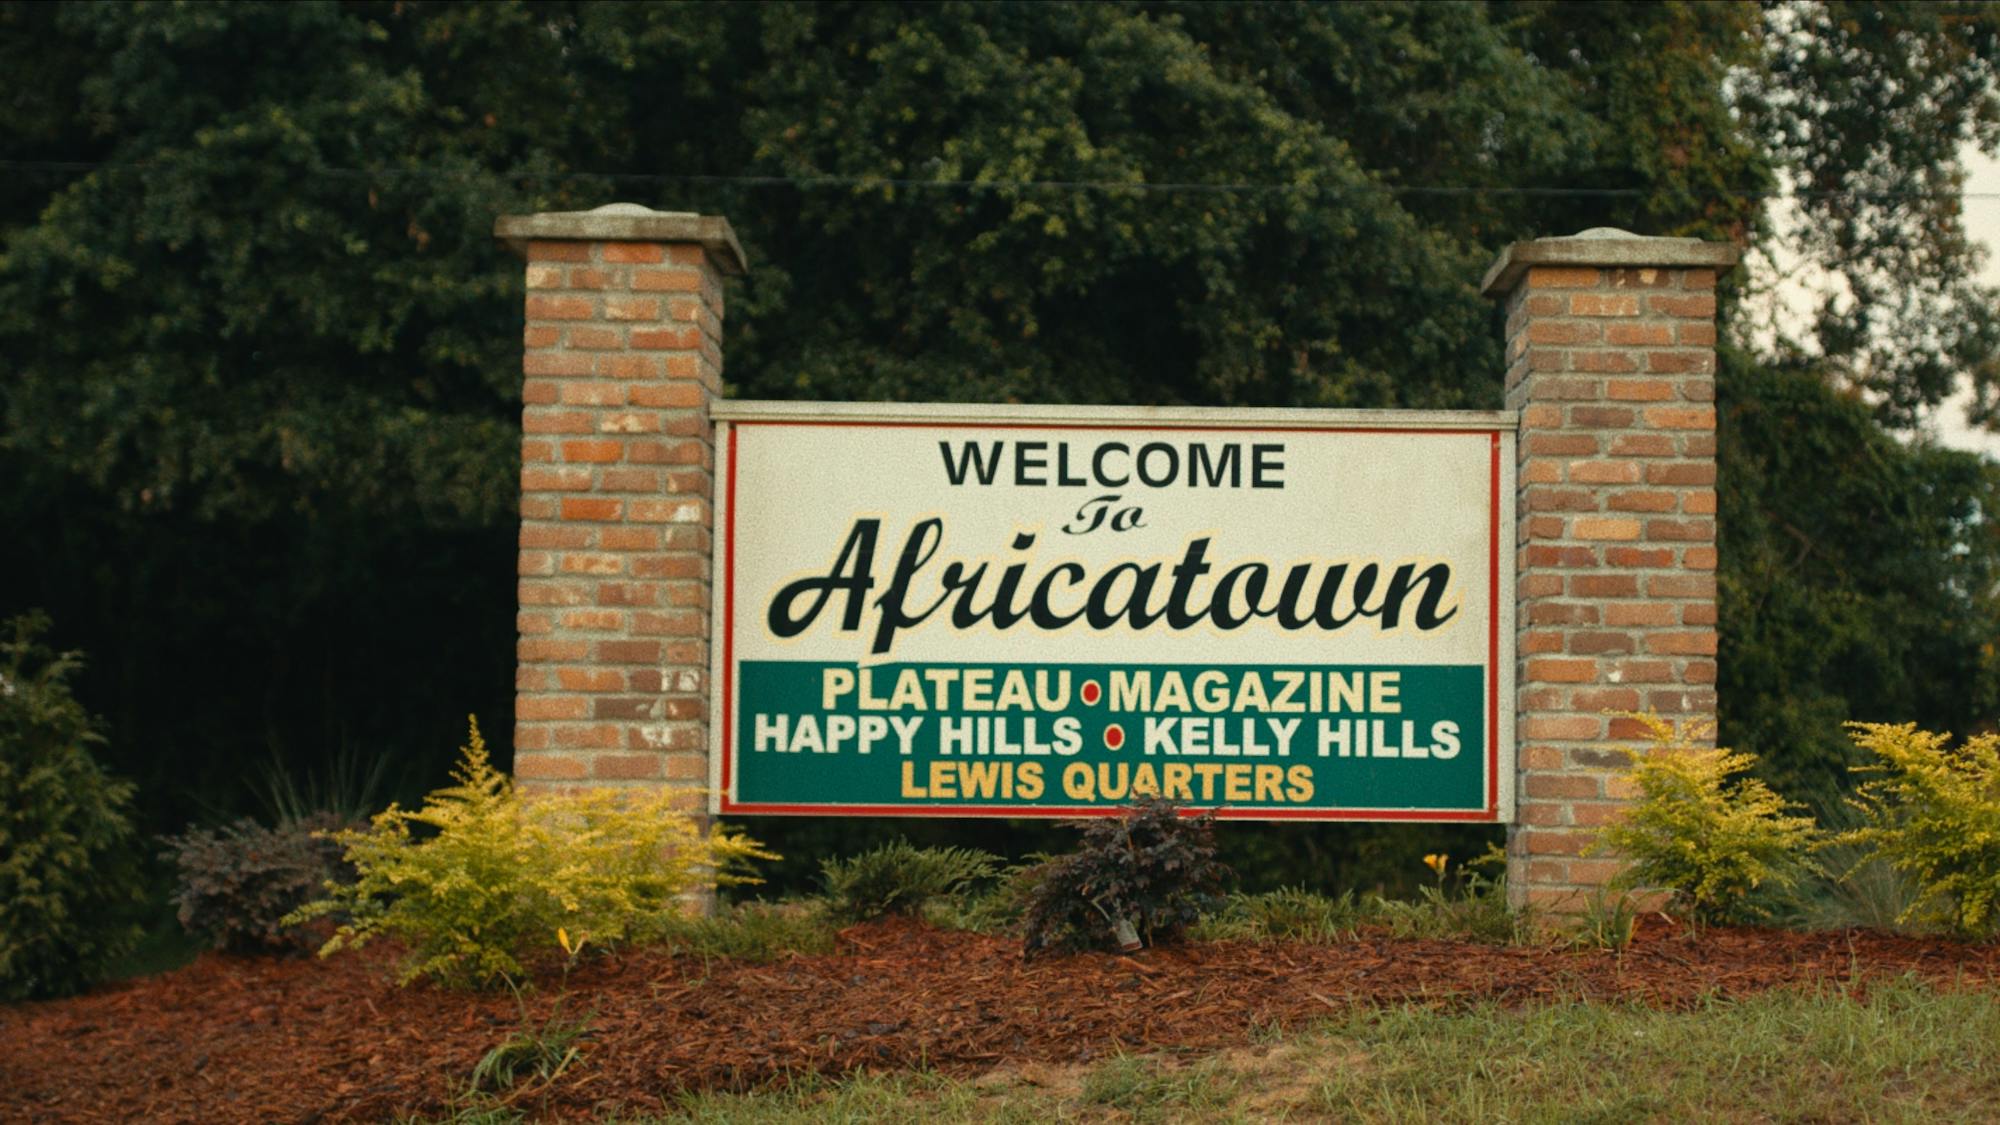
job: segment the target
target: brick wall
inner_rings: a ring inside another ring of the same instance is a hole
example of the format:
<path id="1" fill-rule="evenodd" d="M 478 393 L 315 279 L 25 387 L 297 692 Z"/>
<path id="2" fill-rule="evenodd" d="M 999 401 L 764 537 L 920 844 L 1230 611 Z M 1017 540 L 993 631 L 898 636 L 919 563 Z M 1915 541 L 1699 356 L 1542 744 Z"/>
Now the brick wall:
<path id="1" fill-rule="evenodd" d="M 593 211 L 503 217 L 495 230 L 526 257 L 526 276 L 515 775 L 526 784 L 706 784 L 709 578 L 714 455 L 708 405 L 721 390 L 722 275 L 743 272 L 742 250 L 722 219 L 615 205 Z"/>
<path id="2" fill-rule="evenodd" d="M 1572 909 L 1616 872 L 1616 858 L 1582 856 L 1592 834 L 1628 800 L 1615 747 L 1640 732 L 1610 712 L 1651 710 L 1677 720 L 1712 720 L 1715 702 L 1715 279 L 1737 259 L 1730 246 L 1596 231 L 1511 246 L 1485 277 L 1483 290 L 1506 303 L 1507 405 L 1520 412 L 1517 582 L 1518 822 L 1509 838 L 1511 881 L 1520 900 Z M 714 453 L 708 406 L 721 390 L 722 275 L 744 270 L 742 251 L 723 219 L 617 205 L 592 211 L 501 218 L 495 230 L 527 257 L 516 775 L 527 784 L 704 784 L 708 772 L 707 687 Z"/>
<path id="3" fill-rule="evenodd" d="M 1674 721 L 1713 722 L 1716 678 L 1715 282 L 1736 259 L 1734 247 L 1688 239 L 1641 238 L 1612 230 L 1517 244 L 1489 270 L 1483 289 L 1506 303 L 1507 406 L 1520 411 L 1517 540 L 1518 822 L 1509 838 L 1511 884 L 1518 900 L 1545 907 L 1577 909 L 1618 870 L 1616 857 L 1582 855 L 1593 834 L 1630 796 L 1617 746 L 1641 743 L 1639 725 L 1606 712 L 1652 711 Z"/>

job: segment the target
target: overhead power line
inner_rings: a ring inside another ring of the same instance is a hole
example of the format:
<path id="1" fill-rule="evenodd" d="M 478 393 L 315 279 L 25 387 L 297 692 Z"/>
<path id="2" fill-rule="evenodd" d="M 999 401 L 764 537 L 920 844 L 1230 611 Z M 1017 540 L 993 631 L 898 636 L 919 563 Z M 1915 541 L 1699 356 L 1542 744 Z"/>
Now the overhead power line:
<path id="1" fill-rule="evenodd" d="M 328 178 L 363 180 L 463 180 L 477 174 L 506 179 L 551 182 L 601 180 L 641 183 L 679 183 L 749 187 L 872 189 L 884 188 L 959 191 L 1060 191 L 1153 194 L 1300 194 L 1333 195 L 1575 197 L 1636 198 L 1649 194 L 1649 189 L 1545 186 L 1408 184 L 1372 182 L 1333 184 L 1149 182 L 1110 180 L 1053 180 L 923 179 L 903 177 L 838 175 L 794 176 L 592 171 L 468 170 L 429 168 L 360 168 L 326 167 L 311 170 L 311 175 Z M 1945 193 L 1916 190 L 1815 190 L 1749 191 L 1718 189 L 1707 194 L 1743 199 L 1964 200 L 2000 200 L 2000 192 Z M 82 173 L 104 170 L 153 171 L 163 166 L 148 162 L 0 160 L 0 171 Z"/>

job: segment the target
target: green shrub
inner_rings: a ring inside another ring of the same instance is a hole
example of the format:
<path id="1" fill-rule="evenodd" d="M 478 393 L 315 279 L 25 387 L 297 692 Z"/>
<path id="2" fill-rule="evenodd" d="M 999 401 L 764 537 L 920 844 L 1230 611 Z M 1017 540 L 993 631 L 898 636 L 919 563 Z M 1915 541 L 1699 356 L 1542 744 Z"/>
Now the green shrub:
<path id="1" fill-rule="evenodd" d="M 492 768 L 475 722 L 452 786 L 436 790 L 416 812 L 392 805 L 365 829 L 334 834 L 359 877 L 292 915 L 291 922 L 345 911 L 349 919 L 321 949 L 323 956 L 386 934 L 402 941 L 412 951 L 401 980 L 429 977 L 448 984 L 485 986 L 525 975 L 524 957 L 553 949 L 559 929 L 602 948 L 644 931 L 683 909 L 679 897 L 700 887 L 757 881 L 742 873 L 752 858 L 774 858 L 753 841 L 715 826 L 703 832 L 695 818 L 680 809 L 686 793 L 597 790 L 523 797 L 507 776 Z"/>
<path id="2" fill-rule="evenodd" d="M 1636 933 L 1640 910 L 1632 895 L 1600 888 L 1585 901 L 1583 913 L 1573 919 L 1566 936 L 1566 944 L 1573 949 L 1595 949 L 1621 953 L 1629 947 Z"/>
<path id="3" fill-rule="evenodd" d="M 967 888 L 953 895 L 932 899 L 920 912 L 925 921 L 938 928 L 967 931 L 987 935 L 1018 934 L 1033 884 L 1035 870 L 1051 857 L 1042 853 L 1031 853 L 1024 862 L 1003 867 L 983 886 Z"/>
<path id="4" fill-rule="evenodd" d="M 1811 867 L 1794 891 L 1772 897 L 1771 913 L 1779 925 L 1805 930 L 1862 929 L 1890 932 L 1916 932 L 1932 928 L 1939 919 L 1912 920 L 1925 913 L 1919 906 L 1924 897 L 1915 880 L 1852 839 L 1852 832 L 1869 822 L 1847 793 L 1823 792 L 1811 796 L 1809 805 L 1823 835 Z"/>
<path id="5" fill-rule="evenodd" d="M 643 931 L 633 933 L 633 939 L 664 945 L 675 952 L 699 956 L 751 961 L 772 961 L 790 954 L 830 953 L 835 949 L 835 933 L 826 911 L 817 903 L 767 903 L 753 902 L 724 907 L 713 916 L 667 915 Z"/>
<path id="6" fill-rule="evenodd" d="M 1221 908 L 1205 916 L 1190 935 L 1200 940 L 1284 941 L 1323 944 L 1351 941 L 1363 927 L 1380 927 L 1396 937 L 1511 943 L 1522 940 L 1528 929 L 1525 918 L 1508 904 L 1503 875 L 1486 875 L 1482 869 L 1504 863 L 1505 853 L 1490 846 L 1487 854 L 1458 866 L 1454 875 L 1448 855 L 1437 854 L 1424 857 L 1435 878 L 1414 901 L 1392 899 L 1375 892 L 1360 897 L 1350 890 L 1335 898 L 1296 887 L 1263 894 L 1232 894 Z"/>
<path id="7" fill-rule="evenodd" d="M 382 804 L 389 777 L 390 758 L 381 751 L 365 755 L 351 746 L 343 746 L 326 757 L 321 770 L 301 770 L 276 759 L 263 764 L 251 782 L 252 791 L 271 823 L 283 825 L 328 813 L 343 826 L 365 822 Z"/>
<path id="8" fill-rule="evenodd" d="M 0 1000 L 46 997 L 76 991 L 102 978 L 110 962 L 135 945 L 140 931 L 127 917 L 139 900 L 138 845 L 128 818 L 133 786 L 110 777 L 93 758 L 90 748 L 103 742 L 95 721 L 72 696 L 66 680 L 82 663 L 79 653 L 53 654 L 36 642 L 49 621 L 36 613 L 10 620 L 0 647 Z"/>
<path id="9" fill-rule="evenodd" d="M 1865 776 L 1854 803 L 1864 818 L 1862 825 L 1838 836 L 1835 843 L 1861 845 L 1874 858 L 1915 880 L 1920 897 L 1903 910 L 1898 920 L 1906 922 L 1926 910 L 1960 933 L 1978 936 L 2000 928 L 2000 734 L 1974 735 L 1953 751 L 1946 735 L 1922 731 L 1913 724 L 1850 724 L 1856 743 L 1875 756 L 1876 762 L 1854 768 Z"/>
<path id="10" fill-rule="evenodd" d="M 846 859 L 829 859 L 822 862 L 822 878 L 834 917 L 843 920 L 864 920 L 890 914 L 917 915 L 929 901 L 954 894 L 974 883 L 992 877 L 1002 867 L 999 858 L 983 851 L 965 848 L 918 848 L 902 839 Z"/>
<path id="11" fill-rule="evenodd" d="M 1654 745 L 1626 752 L 1632 759 L 1631 776 L 1640 793 L 1623 818 L 1601 830 L 1592 850 L 1610 849 L 1628 861 L 1613 887 L 1655 887 L 1671 891 L 1698 921 L 1729 917 L 1751 891 L 1767 884 L 1785 888 L 1795 884 L 1817 834 L 1811 818 L 1786 815 L 1789 805 L 1758 778 L 1743 775 L 1756 763 L 1752 755 L 1696 745 L 1657 716 L 1641 715 Z"/>
<path id="12" fill-rule="evenodd" d="M 592 1017 L 572 1018 L 564 1013 L 562 1004 L 559 1000 L 550 1015 L 538 1025 L 528 1022 L 524 1006 L 522 1027 L 486 1053 L 475 1066 L 469 1081 L 469 1092 L 473 1095 L 511 1091 L 519 1079 L 528 1078 L 538 1087 L 545 1087 L 560 1079 L 581 1056 L 583 1043 L 593 1035 Z"/>
<path id="13" fill-rule="evenodd" d="M 1178 940 L 1187 928 L 1221 903 L 1220 888 L 1231 872 L 1215 859 L 1212 813 L 1185 818 L 1171 802 L 1155 800 L 1133 807 L 1124 816 L 1074 823 L 1083 832 L 1077 851 L 1052 858 L 1031 872 L 1024 918 L 1024 949 L 1030 955 L 1049 949 L 1122 948 L 1136 940 L 1154 946 Z"/>
<path id="14" fill-rule="evenodd" d="M 1361 909 L 1352 890 L 1334 898 L 1301 888 L 1285 888 L 1260 894 L 1231 894 L 1220 909 L 1204 917 L 1191 935 L 1199 940 L 1246 939 L 1268 941 L 1292 941 L 1323 944 L 1347 940 L 1361 920 Z"/>
<path id="15" fill-rule="evenodd" d="M 1386 927 L 1394 937 L 1473 941 L 1505 944 L 1521 941 L 1528 929 L 1527 919 L 1508 902 L 1504 873 L 1506 854 L 1492 844 L 1483 855 L 1458 865 L 1454 876 L 1449 855 L 1439 853 L 1423 857 L 1434 876 L 1433 882 L 1420 888 L 1419 898 L 1410 902 L 1370 895 L 1362 904 L 1362 921 Z M 1486 874 L 1490 869 L 1499 869 L 1499 874 Z"/>
<path id="16" fill-rule="evenodd" d="M 181 926 L 218 948 L 240 953 L 299 951 L 309 947 L 314 937 L 301 927 L 284 925 L 286 917 L 325 893 L 328 883 L 352 882 L 355 870 L 342 858 L 343 848 L 330 834 L 350 826 L 333 813 L 317 813 L 268 829 L 246 818 L 220 828 L 193 830 L 167 839 L 166 857 L 174 861 L 179 876 L 173 899 Z"/>

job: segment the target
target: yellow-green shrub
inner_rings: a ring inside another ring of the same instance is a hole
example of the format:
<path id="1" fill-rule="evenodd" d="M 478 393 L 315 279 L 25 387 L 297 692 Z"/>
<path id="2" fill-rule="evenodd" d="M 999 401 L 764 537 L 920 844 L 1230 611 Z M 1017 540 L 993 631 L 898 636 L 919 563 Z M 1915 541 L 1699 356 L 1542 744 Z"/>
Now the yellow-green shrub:
<path id="1" fill-rule="evenodd" d="M 742 873 L 751 858 L 776 859 L 753 840 L 715 828 L 703 831 L 693 817 L 675 807 L 685 793 L 602 790 L 524 797 L 509 778 L 492 767 L 475 721 L 452 785 L 429 794 L 421 810 L 407 811 L 393 805 L 365 829 L 335 833 L 359 878 L 291 916 L 293 921 L 344 911 L 350 918 L 320 950 L 322 956 L 384 936 L 398 938 L 412 950 L 402 981 L 428 976 L 450 984 L 484 985 L 525 974 L 523 959 L 531 950 L 554 949 L 559 927 L 601 948 L 661 922 L 680 909 L 679 896 L 697 887 L 757 881 Z"/>
<path id="2" fill-rule="evenodd" d="M 1934 911 L 1952 927 L 1967 934 L 1985 933 L 2000 925 L 2000 734 L 1971 736 L 1956 751 L 1947 746 L 1948 735 L 1919 730 L 1915 725 L 1854 723 L 1850 725 L 1856 744 L 1875 755 L 1877 762 L 1853 768 L 1866 776 L 1853 803 L 1865 818 L 1863 825 L 1840 835 L 1837 842 L 1866 846 L 1872 856 L 1915 879 L 1922 894 L 1898 920 L 1907 921 L 1921 912 Z"/>
<path id="3" fill-rule="evenodd" d="M 1726 915 L 1752 891 L 1767 883 L 1781 887 L 1794 884 L 1817 831 L 1811 818 L 1787 815 L 1788 804 L 1759 779 L 1743 775 L 1756 763 L 1753 755 L 1697 745 L 1656 715 L 1634 716 L 1647 726 L 1652 746 L 1625 752 L 1632 758 L 1631 777 L 1640 794 L 1622 819 L 1601 830 L 1592 850 L 1612 849 L 1628 861 L 1614 885 L 1655 887 L 1675 891 L 1696 918 L 1713 919 Z"/>

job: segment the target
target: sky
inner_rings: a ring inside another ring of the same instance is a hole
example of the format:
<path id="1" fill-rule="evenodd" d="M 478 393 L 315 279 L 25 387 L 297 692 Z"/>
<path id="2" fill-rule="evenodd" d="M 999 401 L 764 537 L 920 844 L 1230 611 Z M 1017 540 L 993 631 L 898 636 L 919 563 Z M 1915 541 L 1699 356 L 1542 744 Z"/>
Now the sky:
<path id="1" fill-rule="evenodd" d="M 1746 300 L 1751 318 L 1753 341 L 1769 344 L 1776 325 L 1795 338 L 1805 334 L 1807 320 L 1826 284 L 1826 277 L 1774 243 L 1751 253 L 1744 266 L 1760 281 Z M 1987 285 L 2000 286 L 2000 159 L 1985 157 L 1969 143 L 1959 154 L 1968 175 L 1964 187 L 1963 220 L 1969 237 L 1987 248 L 1982 277 Z M 2000 460 L 2000 435 L 1967 425 L 1964 409 L 1966 395 L 1943 402 L 1926 420 L 1926 429 L 1946 446 L 1975 451 Z M 1779 224 L 1787 223 L 1789 213 L 1781 203 L 1777 213 Z"/>
<path id="2" fill-rule="evenodd" d="M 1983 277 L 1988 284 L 2000 286 L 2000 159 L 1985 157 L 1969 146 L 1961 155 L 1968 173 L 1963 206 L 1964 221 L 1969 236 L 1985 243 L 1988 252 Z M 1946 444 L 1961 448 L 1978 450 L 2000 459 L 2000 435 L 1973 431 L 1965 424 L 1961 405 L 1948 402 L 1942 406 L 1934 420 L 1940 439 Z"/>

